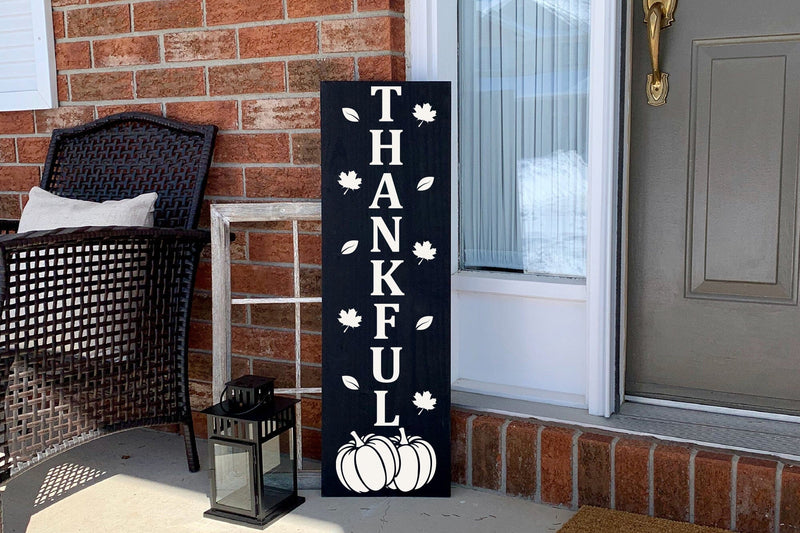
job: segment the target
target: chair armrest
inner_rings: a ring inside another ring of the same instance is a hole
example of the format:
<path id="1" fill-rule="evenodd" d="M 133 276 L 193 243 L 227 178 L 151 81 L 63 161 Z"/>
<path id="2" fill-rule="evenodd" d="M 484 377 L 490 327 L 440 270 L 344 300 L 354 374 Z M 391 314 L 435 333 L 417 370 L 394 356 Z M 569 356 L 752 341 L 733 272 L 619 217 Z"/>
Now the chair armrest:
<path id="1" fill-rule="evenodd" d="M 75 259 L 101 255 L 119 258 L 136 254 L 145 249 L 162 256 L 161 261 L 189 262 L 190 266 L 180 268 L 192 270 L 192 276 L 203 247 L 210 242 L 210 232 L 203 230 L 133 227 L 81 227 L 27 232 L 18 234 L 0 235 L 0 308 L 6 304 L 10 277 L 14 272 L 23 273 L 33 279 L 44 280 L 43 271 L 56 266 L 63 275 L 69 272 Z M 83 266 L 83 272 L 92 267 Z"/>
<path id="2" fill-rule="evenodd" d="M 89 241 L 121 240 L 127 237 L 147 240 L 174 239 L 210 243 L 210 232 L 206 230 L 192 229 L 193 230 L 165 228 L 119 226 L 97 226 L 91 227 L 62 228 L 50 230 L 33 231 L 11 235 L 0 235 L 0 249 L 8 249 L 54 243 Z M 6 219 L 0 219 L 0 228 L 4 221 L 8 221 L 10 228 L 12 223 L 16 223 L 17 228 L 19 222 Z"/>

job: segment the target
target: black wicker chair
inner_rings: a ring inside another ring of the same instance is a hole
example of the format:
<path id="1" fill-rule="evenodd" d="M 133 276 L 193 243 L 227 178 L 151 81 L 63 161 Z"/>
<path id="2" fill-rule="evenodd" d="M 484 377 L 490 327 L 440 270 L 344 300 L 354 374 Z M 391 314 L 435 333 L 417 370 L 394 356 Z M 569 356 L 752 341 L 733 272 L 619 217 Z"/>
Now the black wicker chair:
<path id="1" fill-rule="evenodd" d="M 120 113 L 76 128 L 54 130 L 41 181 L 42 188 L 64 197 L 95 201 L 122 199 L 153 191 L 159 194 L 155 209 L 155 228 L 75 228 L 0 236 L 0 474 L 0 483 L 49 455 L 102 434 L 135 427 L 173 423 L 182 424 L 190 471 L 198 471 L 199 465 L 190 408 L 187 372 L 187 337 L 195 273 L 202 248 L 208 241 L 208 232 L 196 230 L 216 133 L 215 126 L 193 126 L 142 113 Z M 14 232 L 16 221 L 5 221 L 1 229 Z"/>

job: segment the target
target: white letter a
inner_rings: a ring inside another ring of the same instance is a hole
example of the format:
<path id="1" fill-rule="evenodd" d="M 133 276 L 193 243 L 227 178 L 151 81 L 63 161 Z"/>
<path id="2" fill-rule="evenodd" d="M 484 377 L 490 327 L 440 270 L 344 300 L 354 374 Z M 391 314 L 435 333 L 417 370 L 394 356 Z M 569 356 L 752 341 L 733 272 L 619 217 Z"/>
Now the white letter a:
<path id="1" fill-rule="evenodd" d="M 380 181 L 373 200 L 369 207 L 371 209 L 378 209 L 381 207 L 377 204 L 381 198 L 387 198 L 390 200 L 389 209 L 402 209 L 393 180 L 391 173 L 384 173 Z M 385 188 L 386 192 L 382 192 Z"/>

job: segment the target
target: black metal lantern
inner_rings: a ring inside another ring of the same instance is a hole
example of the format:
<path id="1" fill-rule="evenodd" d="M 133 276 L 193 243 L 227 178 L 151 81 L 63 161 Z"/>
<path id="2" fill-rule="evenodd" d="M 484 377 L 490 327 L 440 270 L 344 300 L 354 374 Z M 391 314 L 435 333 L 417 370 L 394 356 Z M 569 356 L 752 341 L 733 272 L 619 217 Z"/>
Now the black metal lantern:
<path id="1" fill-rule="evenodd" d="M 299 506 L 305 500 L 297 495 L 297 462 L 296 457 L 295 406 L 300 400 L 274 396 L 274 379 L 248 375 L 227 383 L 221 402 L 202 411 L 207 415 L 211 492 L 211 507 L 203 516 L 240 524 L 263 527 Z"/>

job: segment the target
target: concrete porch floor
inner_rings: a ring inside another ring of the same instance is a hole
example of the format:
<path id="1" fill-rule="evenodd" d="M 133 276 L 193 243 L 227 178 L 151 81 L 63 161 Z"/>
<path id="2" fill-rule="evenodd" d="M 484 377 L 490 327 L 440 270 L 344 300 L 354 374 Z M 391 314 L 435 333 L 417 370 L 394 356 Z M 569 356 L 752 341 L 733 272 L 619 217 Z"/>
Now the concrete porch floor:
<path id="1" fill-rule="evenodd" d="M 202 514 L 209 506 L 205 440 L 198 442 L 203 469 L 194 475 L 186 467 L 182 436 L 141 429 L 111 435 L 77 447 L 45 461 L 8 483 L 3 496 L 5 532 L 101 532 L 158 532 L 227 533 L 257 531 L 204 518 Z M 573 515 L 573 511 L 538 505 L 526 500 L 454 486 L 450 499 L 388 498 L 321 498 L 318 491 L 300 491 L 307 501 L 297 509 L 271 525 L 266 531 L 277 533 L 391 533 L 427 532 L 534 533 L 555 532 Z"/>

